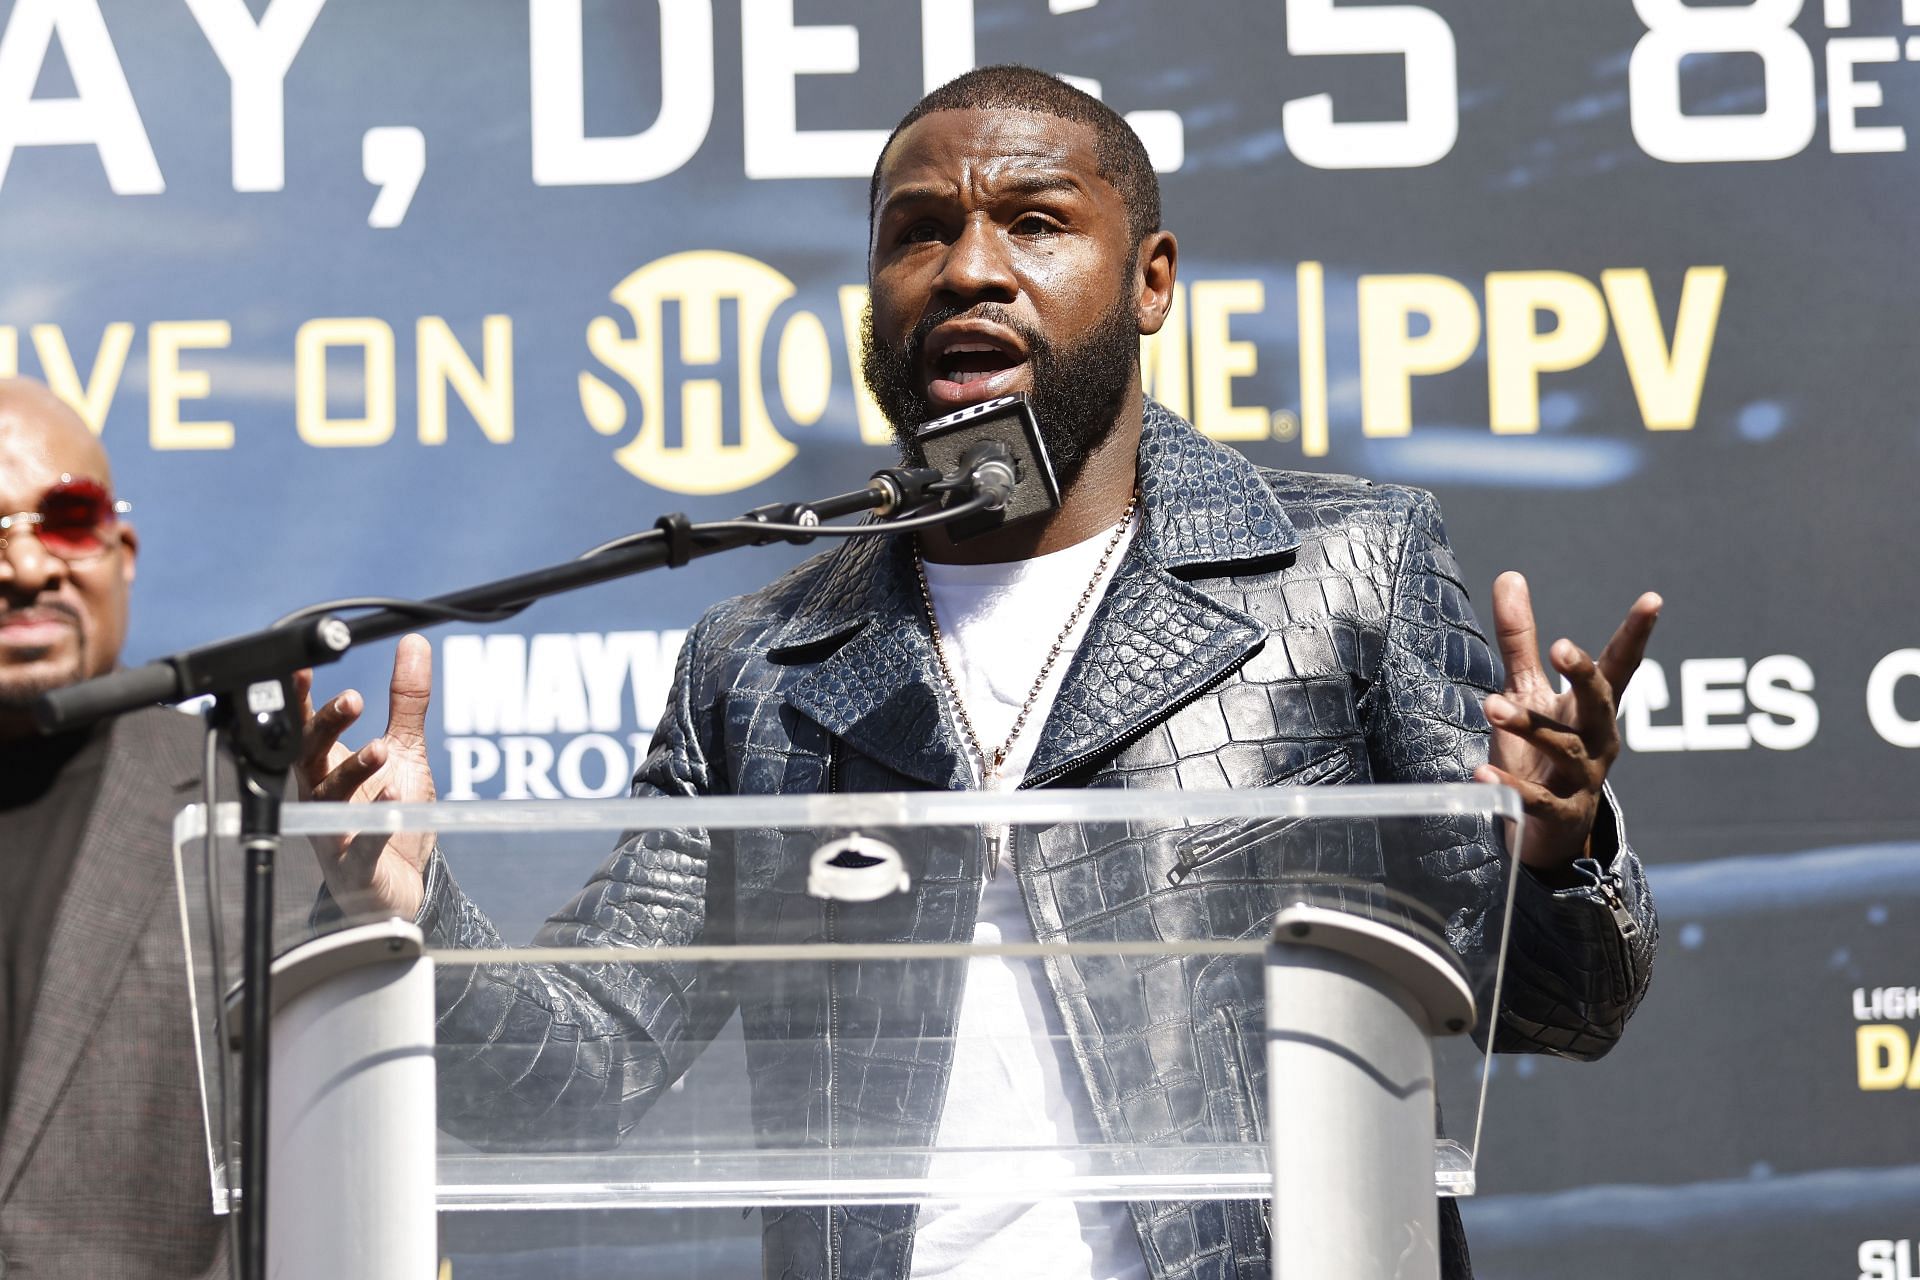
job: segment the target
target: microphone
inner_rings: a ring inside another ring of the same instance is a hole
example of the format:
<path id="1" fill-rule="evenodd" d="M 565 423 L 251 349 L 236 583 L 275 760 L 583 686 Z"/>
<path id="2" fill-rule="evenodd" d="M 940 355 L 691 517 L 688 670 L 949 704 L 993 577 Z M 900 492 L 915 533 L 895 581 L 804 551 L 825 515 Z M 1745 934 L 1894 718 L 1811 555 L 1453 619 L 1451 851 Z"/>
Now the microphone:
<path id="1" fill-rule="evenodd" d="M 953 541 L 967 540 L 1059 509 L 1060 489 L 1029 402 L 1020 392 L 967 407 L 914 428 L 911 439 L 929 469 L 936 469 L 954 483 L 946 498 L 945 506 L 979 495 L 991 495 L 987 509 L 947 526 Z"/>
<path id="2" fill-rule="evenodd" d="M 277 673 L 336 660 L 352 643 L 352 633 L 341 620 L 328 616 L 306 620 L 298 625 L 206 645 L 137 667 L 120 670 L 43 693 L 32 708 L 37 727 L 44 734 L 60 733 L 146 706 L 179 702 L 199 695 L 223 691 L 239 684 L 273 679 Z"/>

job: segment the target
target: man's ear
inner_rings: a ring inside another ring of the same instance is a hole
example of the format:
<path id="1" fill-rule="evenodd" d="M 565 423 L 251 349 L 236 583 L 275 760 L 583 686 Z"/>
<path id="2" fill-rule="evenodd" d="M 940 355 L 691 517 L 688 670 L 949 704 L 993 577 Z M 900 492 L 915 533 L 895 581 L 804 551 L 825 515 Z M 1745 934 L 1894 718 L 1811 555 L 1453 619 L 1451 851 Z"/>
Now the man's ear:
<path id="1" fill-rule="evenodd" d="M 1139 330 L 1142 335 L 1154 335 L 1162 328 L 1172 304 L 1177 270 L 1177 241 L 1171 232 L 1160 230 L 1151 233 L 1142 239 L 1137 249 L 1135 277 L 1135 308 Z"/>
<path id="2" fill-rule="evenodd" d="M 131 584 L 135 577 L 135 562 L 137 558 L 139 538 L 133 526 L 123 521 L 118 525 L 118 535 L 120 543 L 121 572 L 124 583 Z"/>

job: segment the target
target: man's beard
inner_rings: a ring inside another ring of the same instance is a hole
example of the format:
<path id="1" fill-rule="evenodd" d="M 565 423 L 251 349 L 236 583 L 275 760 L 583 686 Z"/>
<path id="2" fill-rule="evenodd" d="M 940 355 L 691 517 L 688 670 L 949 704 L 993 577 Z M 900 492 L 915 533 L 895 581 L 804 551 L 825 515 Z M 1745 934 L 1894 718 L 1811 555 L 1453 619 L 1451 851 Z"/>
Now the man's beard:
<path id="1" fill-rule="evenodd" d="M 893 429 L 904 458 L 912 466 L 925 462 L 912 439 L 912 429 L 940 414 L 930 405 L 920 373 L 922 351 L 933 328 L 959 317 L 987 320 L 1017 333 L 1026 346 L 1033 387 L 1027 394 L 1057 480 L 1064 491 L 1072 486 L 1088 459 L 1111 435 L 1128 392 L 1138 381 L 1139 330 L 1132 311 L 1122 295 L 1088 336 L 1074 347 L 1060 348 L 998 304 L 938 308 L 923 316 L 900 349 L 882 343 L 874 334 L 871 302 L 863 317 L 862 371 L 868 386 Z"/>

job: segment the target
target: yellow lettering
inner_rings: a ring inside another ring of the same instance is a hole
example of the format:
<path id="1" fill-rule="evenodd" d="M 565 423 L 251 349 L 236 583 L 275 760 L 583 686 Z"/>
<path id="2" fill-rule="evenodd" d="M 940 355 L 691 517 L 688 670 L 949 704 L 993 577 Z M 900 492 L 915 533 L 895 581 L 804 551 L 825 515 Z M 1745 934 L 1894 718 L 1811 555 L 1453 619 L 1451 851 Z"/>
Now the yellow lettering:
<path id="1" fill-rule="evenodd" d="M 1480 332 L 1479 308 L 1471 292 L 1454 279 L 1435 275 L 1363 275 L 1358 282 L 1358 326 L 1360 334 L 1362 430 L 1368 436 L 1405 436 L 1411 429 L 1411 378 L 1447 372 L 1462 365 L 1478 347 Z M 1428 320 L 1428 330 L 1417 338 L 1411 334 L 1410 318 L 1417 313 Z"/>
<path id="2" fill-rule="evenodd" d="M 1667 346 L 1649 275 L 1645 269 L 1615 269 L 1602 272 L 1601 281 L 1644 424 L 1648 430 L 1690 430 L 1695 424 L 1726 282 L 1725 267 L 1691 267 L 1684 279 L 1671 349 Z"/>
<path id="3" fill-rule="evenodd" d="M 886 445 L 894 440 L 893 430 L 874 398 L 861 371 L 863 344 L 864 318 L 868 303 L 868 291 L 864 286 L 848 285 L 838 289 L 838 301 L 845 342 L 853 372 L 852 376 L 857 424 L 862 442 L 871 445 Z"/>
<path id="4" fill-rule="evenodd" d="M 1886 1024 L 1858 1025 L 1856 1033 L 1858 1085 L 1862 1091 L 1893 1090 L 1907 1084 L 1913 1056 L 1906 1032 L 1901 1026 Z"/>
<path id="5" fill-rule="evenodd" d="M 1326 322 L 1323 266 L 1318 261 L 1302 261 L 1296 268 L 1296 296 L 1301 398 L 1300 433 L 1303 455 L 1309 457 L 1325 456 L 1329 448 L 1327 390 Z"/>
<path id="6" fill-rule="evenodd" d="M 1539 426 L 1539 374 L 1579 367 L 1592 359 L 1603 346 L 1608 328 L 1605 306 L 1598 288 L 1582 277 L 1561 271 L 1490 273 L 1486 281 L 1486 316 L 1491 425 L 1495 433 L 1536 433 Z M 1538 311 L 1552 311 L 1556 327 L 1543 333 L 1535 325 Z"/>
<path id="7" fill-rule="evenodd" d="M 366 447 L 382 444 L 391 438 L 395 424 L 395 344 L 392 329 L 378 317 L 313 319 L 300 326 L 295 339 L 295 388 L 297 432 L 302 440 L 315 447 Z M 361 347 L 363 416 L 355 418 L 334 418 L 329 415 L 329 352 L 332 347 Z"/>
<path id="8" fill-rule="evenodd" d="M 134 337 L 134 325 L 126 322 L 113 322 L 106 327 L 89 376 L 83 385 L 62 329 L 55 324 L 34 325 L 31 332 L 34 347 L 49 388 L 76 411 L 96 437 L 101 435 L 110 406 L 118 387 Z"/>
<path id="9" fill-rule="evenodd" d="M 824 416 L 831 396 L 831 353 L 826 329 L 818 317 L 810 311 L 796 311 L 782 329 L 777 349 L 777 373 L 780 395 L 790 418 L 799 426 L 811 426 Z M 853 378 L 860 380 L 857 370 Z"/>
<path id="10" fill-rule="evenodd" d="M 0 378 L 10 378 L 18 376 L 18 330 L 12 326 L 0 326 Z"/>
<path id="11" fill-rule="evenodd" d="M 418 439 L 424 444 L 443 444 L 447 437 L 448 388 L 452 386 L 486 438 L 499 445 L 512 442 L 514 403 L 512 321 L 506 314 L 485 316 L 482 328 L 482 368 L 477 368 L 442 317 L 420 317 L 416 327 L 416 382 Z"/>
<path id="12" fill-rule="evenodd" d="M 231 325 L 226 321 L 184 321 L 180 322 L 154 322 L 148 328 L 149 426 L 150 447 L 156 450 L 216 450 L 232 448 L 234 437 L 233 423 L 224 420 L 190 421 L 181 419 L 181 401 L 206 398 L 211 392 L 211 379 L 207 370 L 180 368 L 180 352 L 190 349 L 219 349 L 231 345 Z"/>
<path id="13" fill-rule="evenodd" d="M 1182 417 L 1191 416 L 1187 308 L 1187 286 L 1176 282 L 1169 310 L 1159 331 L 1141 338 L 1141 364 L 1144 393 Z"/>
<path id="14" fill-rule="evenodd" d="M 1192 383 L 1194 422 L 1198 429 L 1215 439 L 1235 441 L 1267 438 L 1269 412 L 1264 406 L 1233 404 L 1232 381 L 1257 372 L 1257 351 L 1252 341 L 1231 339 L 1231 316 L 1258 313 L 1264 309 L 1264 282 L 1257 280 L 1196 281 L 1191 287 Z"/>

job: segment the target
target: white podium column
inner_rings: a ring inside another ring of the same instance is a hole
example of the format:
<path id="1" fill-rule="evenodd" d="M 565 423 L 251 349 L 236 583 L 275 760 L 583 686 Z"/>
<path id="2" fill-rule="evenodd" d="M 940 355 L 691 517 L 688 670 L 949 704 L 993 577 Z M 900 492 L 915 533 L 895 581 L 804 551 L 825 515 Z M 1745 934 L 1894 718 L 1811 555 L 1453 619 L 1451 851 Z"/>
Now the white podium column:
<path id="1" fill-rule="evenodd" d="M 1278 917 L 1266 967 L 1268 1126 L 1274 1181 L 1272 1224 L 1273 1275 L 1280 1280 L 1438 1280 L 1434 1072 L 1431 1036 L 1464 1033 L 1474 1022 L 1474 1001 L 1463 976 L 1430 949 L 1385 925 L 1324 908 L 1295 905 Z"/>
<path id="2" fill-rule="evenodd" d="M 437 1268 L 436 1152 L 433 967 L 416 926 L 398 919 L 354 927 L 312 940 L 276 960 L 273 966 L 273 1048 L 270 1077 L 268 1273 L 272 1280 L 432 1280 Z"/>

